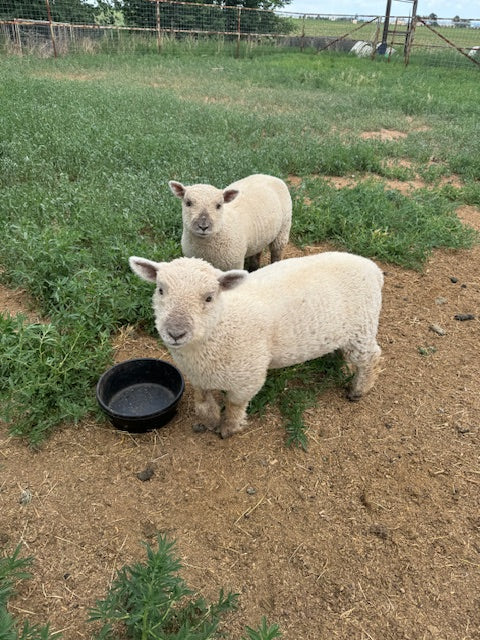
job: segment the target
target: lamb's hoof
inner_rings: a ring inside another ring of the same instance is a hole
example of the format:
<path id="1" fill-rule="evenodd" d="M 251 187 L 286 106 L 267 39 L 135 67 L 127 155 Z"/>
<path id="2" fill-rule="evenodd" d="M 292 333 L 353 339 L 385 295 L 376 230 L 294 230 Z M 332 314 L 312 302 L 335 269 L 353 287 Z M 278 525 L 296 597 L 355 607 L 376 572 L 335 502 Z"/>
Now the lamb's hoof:
<path id="1" fill-rule="evenodd" d="M 201 423 L 197 423 L 192 426 L 193 433 L 202 433 L 206 431 L 207 431 L 207 427 L 203 424 Z"/>
<path id="2" fill-rule="evenodd" d="M 224 439 L 228 438 L 234 435 L 243 431 L 245 427 L 244 423 L 238 424 L 233 423 L 230 427 L 228 424 L 223 424 L 219 430 L 221 438 Z"/>
<path id="3" fill-rule="evenodd" d="M 361 399 L 362 395 L 363 394 L 356 393 L 350 390 L 348 390 L 346 395 L 348 400 L 352 402 L 357 402 Z"/>

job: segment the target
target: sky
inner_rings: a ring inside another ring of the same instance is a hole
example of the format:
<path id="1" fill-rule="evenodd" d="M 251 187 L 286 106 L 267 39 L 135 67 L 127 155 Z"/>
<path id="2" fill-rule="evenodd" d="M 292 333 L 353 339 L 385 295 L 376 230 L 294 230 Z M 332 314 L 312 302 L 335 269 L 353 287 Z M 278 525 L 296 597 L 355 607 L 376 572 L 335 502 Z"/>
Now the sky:
<path id="1" fill-rule="evenodd" d="M 292 0 L 292 2 L 284 7 L 284 11 L 346 15 L 384 15 L 388 0 Z M 476 0 L 459 0 L 455 1 L 441 0 L 418 0 L 417 14 L 422 16 L 434 13 L 440 18 L 451 18 L 457 15 L 463 18 L 480 18 L 480 2 Z M 402 2 L 398 0 L 392 0 L 391 7 L 391 16 L 410 15 L 412 5 L 408 2 Z"/>

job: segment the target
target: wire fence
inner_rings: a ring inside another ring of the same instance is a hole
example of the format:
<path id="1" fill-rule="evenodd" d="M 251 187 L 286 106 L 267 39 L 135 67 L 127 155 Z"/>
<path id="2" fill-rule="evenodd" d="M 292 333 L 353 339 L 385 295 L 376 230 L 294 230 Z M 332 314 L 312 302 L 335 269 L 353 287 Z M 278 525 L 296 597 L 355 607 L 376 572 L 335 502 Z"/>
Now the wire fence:
<path id="1" fill-rule="evenodd" d="M 401 57 L 406 63 L 418 57 L 425 63 L 480 69 L 480 18 L 461 19 L 457 16 L 453 18 L 389 16 L 389 36 L 385 36 L 385 16 L 339 15 L 262 10 L 236 5 L 154 0 L 0 0 L 0 50 L 3 54 L 58 56 L 72 52 L 123 51 L 150 48 L 160 52 L 175 42 L 187 40 L 192 46 L 208 39 L 218 46 L 232 45 L 236 55 L 240 55 L 245 48 L 261 50 L 261 46 L 292 47 L 305 51 L 338 51 L 365 57 L 383 55 L 389 59 Z"/>

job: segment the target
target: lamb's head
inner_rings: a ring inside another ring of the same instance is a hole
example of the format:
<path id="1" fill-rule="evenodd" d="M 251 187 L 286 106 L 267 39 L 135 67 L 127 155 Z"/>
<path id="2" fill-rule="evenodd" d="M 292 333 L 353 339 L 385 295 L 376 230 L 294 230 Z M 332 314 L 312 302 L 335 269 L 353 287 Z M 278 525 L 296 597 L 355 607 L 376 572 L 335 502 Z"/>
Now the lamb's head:
<path id="1" fill-rule="evenodd" d="M 204 340 L 214 331 L 222 310 L 222 292 L 237 287 L 248 275 L 247 271 L 237 270 L 222 272 L 203 260 L 195 258 L 179 258 L 168 263 L 164 262 L 160 263 L 138 257 L 130 257 L 129 262 L 131 269 L 144 280 L 157 283 L 153 298 L 153 305 L 155 316 L 155 325 L 160 336 L 168 349 L 175 349 Z"/>
<path id="2" fill-rule="evenodd" d="M 174 181 L 170 181 L 169 186 L 174 195 L 182 200 L 182 212 L 183 224 L 191 233 L 200 238 L 206 238 L 220 230 L 223 223 L 223 208 L 225 203 L 229 203 L 236 198 L 239 192 L 234 189 L 228 189 L 222 190 L 210 185 L 204 184 L 197 184 L 189 186 L 185 186 L 179 182 Z"/>

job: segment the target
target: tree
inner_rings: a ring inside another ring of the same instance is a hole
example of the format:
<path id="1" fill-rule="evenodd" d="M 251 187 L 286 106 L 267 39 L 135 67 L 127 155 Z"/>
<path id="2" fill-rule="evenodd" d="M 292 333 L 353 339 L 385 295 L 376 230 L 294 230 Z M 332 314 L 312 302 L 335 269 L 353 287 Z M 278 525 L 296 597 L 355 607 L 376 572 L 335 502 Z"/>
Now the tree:
<path id="1" fill-rule="evenodd" d="M 94 22 L 95 16 L 98 9 L 90 4 L 85 0 L 49 0 L 50 14 L 53 21 L 60 22 L 90 24 Z M 13 19 L 18 18 L 38 20 L 48 20 L 47 4 L 45 0 L 16 0 L 8 8 L 4 8 L 0 13 L 1 19 Z"/>
<path id="2" fill-rule="evenodd" d="M 211 5 L 194 7 L 190 4 L 183 5 L 173 2 L 163 1 L 158 3 L 158 17 L 157 14 L 157 3 L 146 0 L 122 0 L 121 4 L 125 18 L 125 25 L 148 28 L 155 28 L 159 17 L 162 28 L 177 30 L 198 31 L 236 31 L 238 27 L 238 8 L 273 10 L 289 4 L 292 0 L 202 0 L 189 0 L 199 5 Z M 280 19 L 272 14 L 252 11 L 246 11 L 240 14 L 242 32 L 259 33 L 272 33 L 279 32 Z"/>
<path id="3" fill-rule="evenodd" d="M 124 18 L 119 1 L 117 0 L 97 0 L 98 11 L 95 17 L 95 22 L 99 25 L 107 25 L 124 26 Z"/>
<path id="4" fill-rule="evenodd" d="M 459 16 L 457 14 L 452 20 L 454 27 L 459 28 L 466 28 L 470 26 L 470 21 L 467 19 L 463 19 Z"/>

